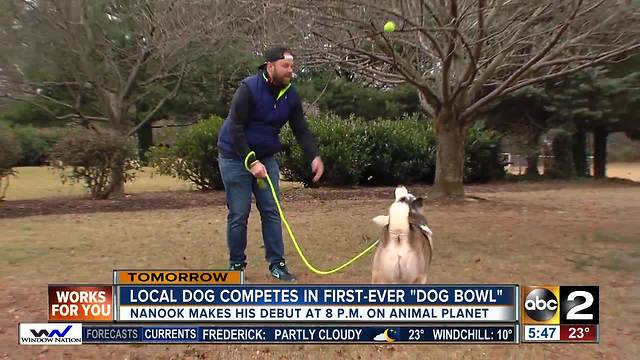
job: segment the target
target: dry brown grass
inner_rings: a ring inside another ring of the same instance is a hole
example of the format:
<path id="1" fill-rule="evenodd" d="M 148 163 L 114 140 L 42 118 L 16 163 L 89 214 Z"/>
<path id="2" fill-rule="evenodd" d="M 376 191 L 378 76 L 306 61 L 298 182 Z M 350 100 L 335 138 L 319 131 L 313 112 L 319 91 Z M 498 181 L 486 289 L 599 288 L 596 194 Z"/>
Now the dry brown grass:
<path id="1" fill-rule="evenodd" d="M 467 359 L 600 358 L 633 359 L 640 351 L 640 303 L 639 299 L 640 237 L 640 186 L 600 183 L 524 183 L 468 187 L 471 192 L 488 200 L 463 203 L 435 203 L 428 205 L 426 212 L 435 235 L 435 254 L 431 280 L 436 283 L 595 284 L 601 287 L 601 345 L 538 344 L 514 346 L 443 345 L 439 346 L 307 345 L 131 346 L 127 345 L 68 347 L 20 346 L 16 343 L 18 322 L 46 322 L 46 287 L 48 283 L 110 283 L 112 268 L 223 268 L 226 264 L 225 221 L 226 211 L 223 205 L 188 209 L 36 216 L 1 220 L 0 311 L 0 358 L 15 359 L 119 358 L 224 359 L 437 359 L 446 358 Z M 284 204 L 284 209 L 295 232 L 311 261 L 322 269 L 340 263 L 365 245 L 364 237 L 375 238 L 376 232 L 369 219 L 384 212 L 391 199 L 375 194 L 387 189 L 366 189 L 372 197 L 350 200 L 322 200 L 301 196 Z M 317 276 L 306 271 L 287 238 L 287 259 L 302 283 L 343 283 L 364 284 L 370 281 L 371 256 L 367 256 L 347 271 L 331 276 Z M 266 271 L 257 210 L 253 208 L 250 220 L 248 253 L 249 261 L 248 275 L 253 283 L 273 283 Z"/>
<path id="2" fill-rule="evenodd" d="M 640 181 L 640 162 L 616 162 L 607 164 L 607 176 L 611 178 L 618 178 L 627 179 L 635 181 Z M 524 174 L 525 170 L 525 167 L 520 167 L 512 166 L 507 169 L 511 174 L 518 175 Z M 544 170 L 542 165 L 539 165 L 539 172 L 543 174 Z M 591 169 L 591 173 L 593 174 L 593 169 Z"/>
<path id="3" fill-rule="evenodd" d="M 617 163 L 612 163 L 607 165 L 607 176 L 610 177 L 622 178 L 629 179 L 635 181 L 640 181 L 640 162 L 634 162 L 628 163 L 621 162 Z"/>

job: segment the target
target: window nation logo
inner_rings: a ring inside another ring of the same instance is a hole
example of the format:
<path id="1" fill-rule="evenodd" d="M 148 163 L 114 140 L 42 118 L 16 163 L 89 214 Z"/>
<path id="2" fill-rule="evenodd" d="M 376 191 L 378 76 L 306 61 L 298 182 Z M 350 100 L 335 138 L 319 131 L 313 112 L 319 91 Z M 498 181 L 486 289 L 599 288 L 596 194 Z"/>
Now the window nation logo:
<path id="1" fill-rule="evenodd" d="M 19 343 L 25 345 L 82 345 L 82 324 L 47 323 L 21 323 L 19 327 Z"/>

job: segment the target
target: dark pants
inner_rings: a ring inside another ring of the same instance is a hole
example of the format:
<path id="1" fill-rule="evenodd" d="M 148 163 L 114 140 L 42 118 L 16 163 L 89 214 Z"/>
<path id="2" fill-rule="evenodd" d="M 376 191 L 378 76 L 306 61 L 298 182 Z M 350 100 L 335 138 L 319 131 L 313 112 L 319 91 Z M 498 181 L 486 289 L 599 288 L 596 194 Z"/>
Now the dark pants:
<path id="1" fill-rule="evenodd" d="M 247 230 L 247 223 L 251 207 L 252 193 L 255 195 L 257 207 L 260 213 L 266 260 L 271 264 L 284 260 L 284 249 L 281 222 L 277 208 L 272 196 L 270 188 L 266 179 L 264 179 L 265 188 L 259 187 L 255 178 L 245 167 L 242 160 L 228 158 L 220 156 L 218 160 L 227 200 L 227 206 L 229 211 L 227 219 L 227 242 L 230 256 L 229 260 L 231 264 L 246 262 Z M 265 166 L 274 186 L 280 202 L 279 181 L 279 167 L 273 156 L 260 160 Z"/>

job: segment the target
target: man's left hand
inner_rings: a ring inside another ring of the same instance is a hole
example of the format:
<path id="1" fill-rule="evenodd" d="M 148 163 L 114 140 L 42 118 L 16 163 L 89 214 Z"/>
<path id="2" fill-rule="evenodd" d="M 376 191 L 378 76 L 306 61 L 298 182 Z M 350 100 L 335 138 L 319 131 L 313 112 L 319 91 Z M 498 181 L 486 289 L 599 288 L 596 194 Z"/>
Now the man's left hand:
<path id="1" fill-rule="evenodd" d="M 317 157 L 315 157 L 311 164 L 312 171 L 315 175 L 313 178 L 313 182 L 317 182 L 323 174 L 324 170 L 324 166 L 322 160 L 318 155 Z"/>

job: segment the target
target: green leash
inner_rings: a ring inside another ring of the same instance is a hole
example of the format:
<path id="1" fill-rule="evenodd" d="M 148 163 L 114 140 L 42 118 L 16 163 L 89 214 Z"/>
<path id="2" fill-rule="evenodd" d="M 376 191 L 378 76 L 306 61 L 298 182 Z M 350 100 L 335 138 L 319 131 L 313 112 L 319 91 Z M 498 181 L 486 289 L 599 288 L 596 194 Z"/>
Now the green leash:
<path id="1" fill-rule="evenodd" d="M 266 179 L 270 187 L 272 196 L 277 206 L 281 219 L 287 230 L 288 234 L 294 245 L 300 257 L 309 270 L 320 275 L 326 275 L 334 273 L 343 269 L 354 263 L 356 261 L 374 248 L 379 243 L 379 239 L 360 253 L 345 263 L 331 270 L 322 270 L 318 269 L 311 264 L 310 263 L 305 256 L 292 231 L 287 221 L 283 212 L 274 187 L 268 173 Z M 259 188 L 264 189 L 265 186 L 263 178 L 257 180 Z"/>

